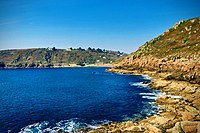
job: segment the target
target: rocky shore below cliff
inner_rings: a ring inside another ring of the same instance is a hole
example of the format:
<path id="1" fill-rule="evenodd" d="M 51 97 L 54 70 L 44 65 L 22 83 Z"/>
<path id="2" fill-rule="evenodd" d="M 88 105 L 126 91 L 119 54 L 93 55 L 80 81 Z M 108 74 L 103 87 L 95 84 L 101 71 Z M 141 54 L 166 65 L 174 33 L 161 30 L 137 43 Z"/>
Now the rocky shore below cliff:
<path id="1" fill-rule="evenodd" d="M 157 73 L 148 71 L 144 71 L 141 73 L 138 71 L 132 71 L 116 69 L 109 69 L 110 72 L 115 72 L 125 74 L 146 74 L 152 77 L 153 81 L 148 85 L 153 89 L 160 90 L 166 94 L 158 98 L 157 97 L 155 104 L 160 105 L 159 111 L 160 113 L 138 122 L 129 121 L 125 122 L 117 123 L 112 123 L 104 125 L 99 128 L 95 130 L 90 131 L 89 133 L 108 133 L 106 132 L 119 133 L 123 132 L 126 133 L 137 133 L 141 132 L 148 133 L 196 133 L 200 132 L 200 101 L 199 103 L 200 95 L 200 85 L 196 84 L 192 84 L 188 82 L 184 81 L 171 80 L 167 80 L 168 73 Z"/>
<path id="2" fill-rule="evenodd" d="M 166 94 L 158 98 L 155 103 L 160 106 L 159 111 L 160 113 L 138 122 L 130 121 L 118 123 L 112 123 L 104 125 L 97 129 L 89 132 L 92 133 L 105 133 L 109 132 L 116 133 L 124 132 L 129 133 L 135 132 L 154 133 L 200 133 L 200 72 L 200 17 L 187 20 L 182 20 L 177 23 L 171 28 L 167 30 L 162 34 L 155 38 L 147 42 L 137 49 L 139 50 L 132 53 L 119 62 L 114 65 L 109 71 L 118 73 L 127 74 L 133 74 L 148 75 L 154 79 L 149 85 L 152 88 L 161 91 Z"/>

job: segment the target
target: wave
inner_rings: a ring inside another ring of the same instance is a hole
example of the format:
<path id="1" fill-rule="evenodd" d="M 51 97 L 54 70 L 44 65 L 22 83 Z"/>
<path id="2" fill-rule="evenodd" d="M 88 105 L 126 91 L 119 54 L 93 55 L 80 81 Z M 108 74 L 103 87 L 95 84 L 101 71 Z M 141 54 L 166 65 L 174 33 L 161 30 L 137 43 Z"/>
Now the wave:
<path id="1" fill-rule="evenodd" d="M 157 98 L 162 96 L 166 94 L 167 93 L 161 92 L 155 92 L 157 91 L 150 93 L 139 93 L 139 95 L 142 95 L 142 98 L 149 99 L 151 99 L 156 100 Z"/>
<path id="2" fill-rule="evenodd" d="M 167 95 L 168 97 L 176 99 L 181 99 L 183 97 L 181 96 L 169 95 Z"/>
<path id="3" fill-rule="evenodd" d="M 58 131 L 62 131 L 70 133 L 77 133 L 79 132 L 78 129 L 85 128 L 90 129 L 90 130 L 99 128 L 102 125 L 110 123 L 111 121 L 106 120 L 100 121 L 93 121 L 89 124 L 87 123 L 81 122 L 81 120 L 77 118 L 73 118 L 75 119 L 64 120 L 60 121 L 59 122 L 54 124 L 47 121 L 45 121 L 37 123 L 32 124 L 22 128 L 20 132 L 18 133 L 44 133 L 42 132 L 49 133 L 57 133 Z"/>
<path id="4" fill-rule="evenodd" d="M 135 86 L 140 88 L 144 88 L 148 87 L 148 84 L 144 84 L 143 82 L 138 82 L 134 83 L 130 82 L 129 85 L 131 86 Z"/>
<path id="5" fill-rule="evenodd" d="M 152 78 L 147 75 L 142 75 L 143 79 L 148 80 L 152 80 Z"/>
<path id="6" fill-rule="evenodd" d="M 159 97 L 153 96 L 142 96 L 142 98 L 148 99 L 152 99 L 155 100 Z"/>
<path id="7" fill-rule="evenodd" d="M 157 94 L 155 93 L 139 93 L 139 95 L 151 96 L 155 96 Z"/>

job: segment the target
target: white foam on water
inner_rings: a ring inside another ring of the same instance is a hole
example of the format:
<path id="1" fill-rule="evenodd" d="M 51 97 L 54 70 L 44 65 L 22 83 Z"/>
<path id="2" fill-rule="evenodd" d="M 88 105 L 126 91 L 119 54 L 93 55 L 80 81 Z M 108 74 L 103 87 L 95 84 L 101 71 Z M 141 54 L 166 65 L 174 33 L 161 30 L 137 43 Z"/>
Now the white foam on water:
<path id="1" fill-rule="evenodd" d="M 152 78 L 147 75 L 142 75 L 143 79 L 150 80 L 152 80 Z"/>
<path id="2" fill-rule="evenodd" d="M 27 126 L 21 129 L 22 130 L 18 133 L 33 133 L 37 132 L 38 133 L 42 133 L 41 130 L 46 127 L 49 123 L 50 122 L 44 121 L 40 123 L 35 123 Z"/>
<path id="3" fill-rule="evenodd" d="M 151 93 L 139 93 L 139 95 L 142 95 L 142 98 L 151 99 L 152 99 L 156 100 L 157 98 L 162 96 L 166 94 L 165 93 L 159 92 L 153 92 Z"/>
<path id="4" fill-rule="evenodd" d="M 144 84 L 143 82 L 138 82 L 134 83 L 130 82 L 129 85 L 131 86 L 135 86 L 140 88 L 144 88 L 148 86 L 148 84 Z"/>
<path id="5" fill-rule="evenodd" d="M 157 100 L 156 99 L 158 98 L 155 96 L 142 96 L 142 98 L 149 99 Z"/>
<path id="6" fill-rule="evenodd" d="M 65 120 L 59 121 L 61 122 L 56 123 L 54 127 L 52 127 L 48 121 L 41 122 L 39 123 L 35 123 L 27 126 L 21 129 L 22 130 L 18 133 L 45 133 L 43 132 L 48 133 L 56 133 L 61 130 L 67 132 L 72 133 L 76 133 L 76 130 L 80 128 L 84 128 L 95 129 L 99 128 L 100 126 L 108 123 L 112 121 L 105 120 L 103 121 L 94 121 L 90 124 L 79 122 L 79 119 L 74 118 L 76 119 Z"/>
<path id="7" fill-rule="evenodd" d="M 153 93 L 139 93 L 139 95 L 151 96 L 155 96 L 157 94 Z"/>
<path id="8" fill-rule="evenodd" d="M 169 95 L 167 95 L 168 97 L 176 99 L 181 99 L 183 97 L 181 96 Z"/>

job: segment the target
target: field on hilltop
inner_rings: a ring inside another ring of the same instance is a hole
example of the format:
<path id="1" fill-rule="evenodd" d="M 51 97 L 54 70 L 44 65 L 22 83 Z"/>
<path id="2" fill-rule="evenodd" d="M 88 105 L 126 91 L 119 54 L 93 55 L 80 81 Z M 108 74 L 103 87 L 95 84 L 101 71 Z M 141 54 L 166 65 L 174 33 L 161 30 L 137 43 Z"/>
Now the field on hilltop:
<path id="1" fill-rule="evenodd" d="M 98 49 L 91 48 L 85 49 L 80 48 L 74 49 L 75 48 L 63 49 L 57 49 L 54 47 L 52 48 L 42 48 L 24 49 L 4 50 L 0 50 L 0 63 L 1 61 L 0 67 L 7 67 L 14 68 L 12 67 L 23 68 L 35 68 L 41 67 L 39 68 L 46 67 L 63 67 L 70 66 L 70 64 L 74 64 L 84 66 L 82 65 L 95 64 L 110 64 L 116 61 L 121 59 L 123 57 L 127 55 L 123 52 L 107 50 L 103 49 L 103 50 L 98 48 Z"/>

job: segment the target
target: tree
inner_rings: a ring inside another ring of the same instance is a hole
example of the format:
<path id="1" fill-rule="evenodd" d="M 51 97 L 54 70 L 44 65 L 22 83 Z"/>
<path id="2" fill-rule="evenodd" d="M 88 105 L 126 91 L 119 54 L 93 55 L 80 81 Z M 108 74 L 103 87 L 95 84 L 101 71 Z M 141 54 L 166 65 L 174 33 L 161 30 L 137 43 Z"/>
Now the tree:
<path id="1" fill-rule="evenodd" d="M 103 53 L 103 51 L 99 48 L 98 47 L 96 51 L 99 53 Z"/>
<path id="2" fill-rule="evenodd" d="M 5 67 L 5 63 L 4 62 L 0 62 L 0 68 L 4 68 Z"/>
<path id="3" fill-rule="evenodd" d="M 95 48 L 92 48 L 91 52 L 92 50 L 92 52 L 96 52 Z"/>
<path id="4" fill-rule="evenodd" d="M 54 51 L 56 51 L 56 48 L 54 47 L 51 49 Z"/>
<path id="5" fill-rule="evenodd" d="M 91 51 L 92 50 L 91 47 L 88 47 L 88 50 Z"/>
<path id="6" fill-rule="evenodd" d="M 85 49 L 83 49 L 80 47 L 77 49 L 80 51 L 85 51 Z"/>

